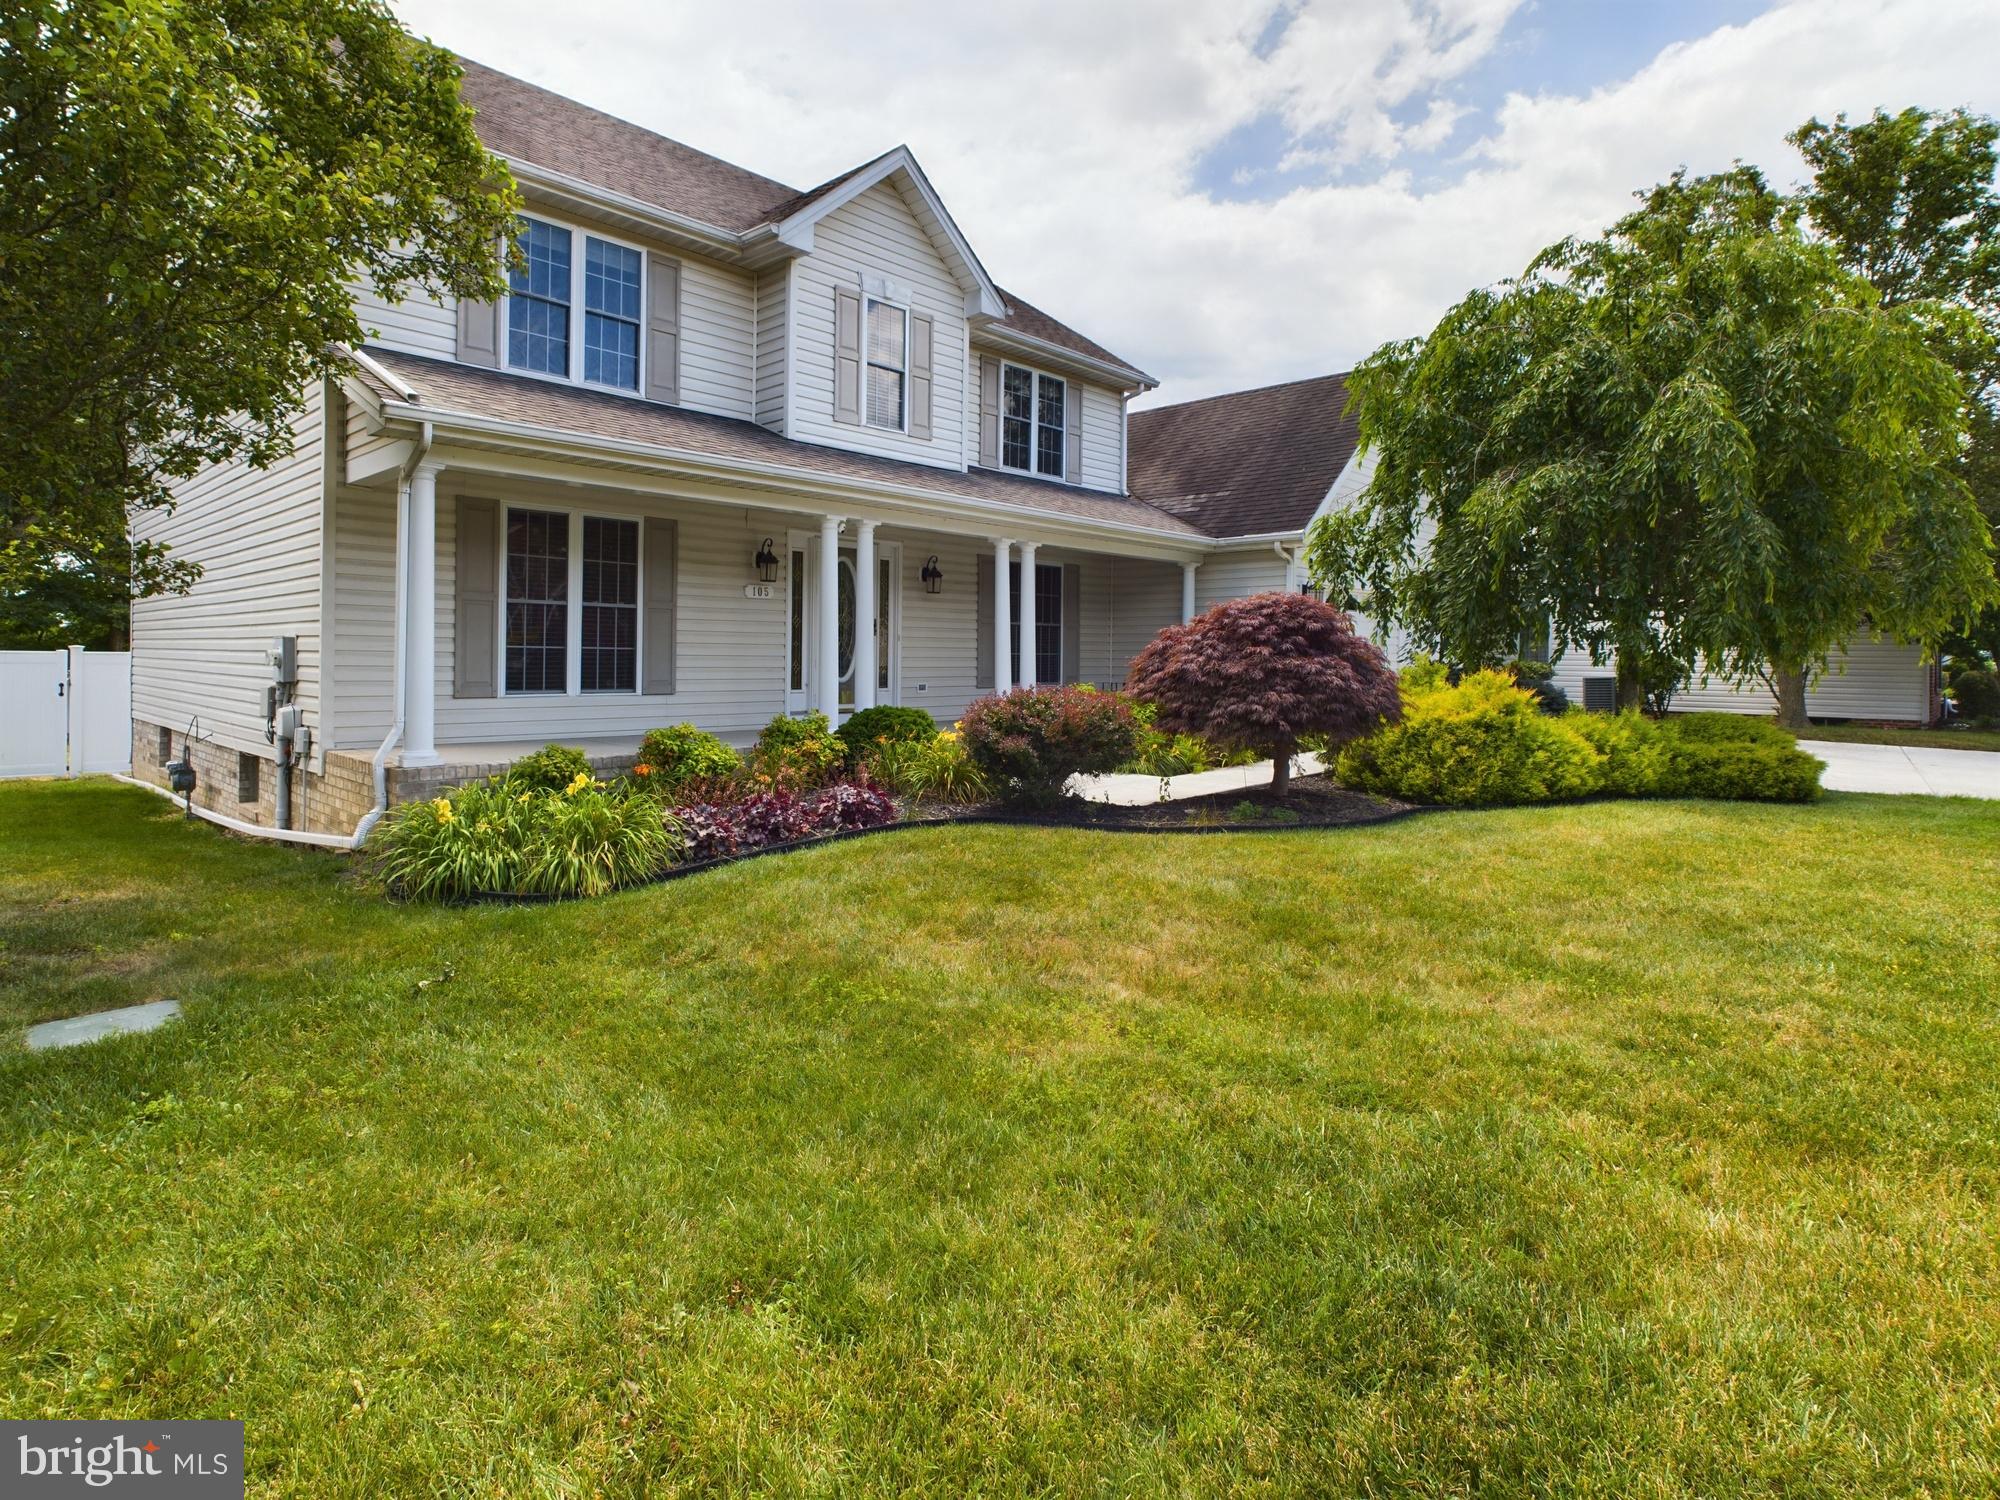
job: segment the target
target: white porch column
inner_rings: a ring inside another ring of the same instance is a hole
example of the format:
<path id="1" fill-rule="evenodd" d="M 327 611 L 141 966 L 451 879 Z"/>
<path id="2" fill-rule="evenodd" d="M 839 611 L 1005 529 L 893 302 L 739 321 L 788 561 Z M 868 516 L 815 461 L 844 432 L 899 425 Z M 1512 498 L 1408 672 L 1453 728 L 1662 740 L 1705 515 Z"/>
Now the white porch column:
<path id="1" fill-rule="evenodd" d="M 994 621 L 993 643 L 996 656 L 993 675 L 995 693 L 1005 693 L 1012 688 L 1010 596 L 1010 555 L 1013 544 L 1011 539 L 993 538 L 992 542 L 994 549 L 993 605 Z"/>
<path id="2" fill-rule="evenodd" d="M 408 624 L 404 678 L 404 738 L 402 762 L 405 766 L 426 766 L 441 763 L 435 744 L 436 650 L 436 465 L 420 464 L 410 478 L 410 534 L 408 552 Z"/>
<path id="3" fill-rule="evenodd" d="M 855 604 L 856 620 L 853 707 L 856 712 L 875 706 L 877 698 L 878 660 L 875 629 L 877 613 L 877 562 L 875 544 L 876 521 L 863 519 L 858 522 Z"/>
<path id="4" fill-rule="evenodd" d="M 1181 611 L 1181 623 L 1185 625 L 1191 621 L 1195 614 L 1196 594 L 1196 573 L 1198 564 L 1193 562 L 1184 562 L 1183 567 Z"/>
<path id="5" fill-rule="evenodd" d="M 838 567 L 839 538 L 843 517 L 827 516 L 822 519 L 819 551 L 818 608 L 818 706 L 830 722 L 837 724 L 839 719 Z"/>
<path id="6" fill-rule="evenodd" d="M 1020 617 L 1018 621 L 1020 676 L 1020 685 L 1028 687 L 1036 685 L 1038 679 L 1035 644 L 1036 598 L 1035 562 L 1038 544 L 1023 541 L 1020 545 L 1021 557 Z"/>

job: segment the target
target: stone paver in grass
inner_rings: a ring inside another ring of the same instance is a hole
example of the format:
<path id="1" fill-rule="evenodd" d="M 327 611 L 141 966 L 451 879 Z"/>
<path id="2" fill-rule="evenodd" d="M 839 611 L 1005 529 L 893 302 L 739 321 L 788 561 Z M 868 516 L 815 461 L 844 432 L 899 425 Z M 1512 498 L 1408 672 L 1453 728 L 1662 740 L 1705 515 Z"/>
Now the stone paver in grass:
<path id="1" fill-rule="evenodd" d="M 90 1043 L 111 1035 L 144 1033 L 157 1029 L 180 1014 L 179 1003 L 168 998 L 133 1006 L 46 1022 L 27 1028 L 26 1045 L 29 1050 L 46 1050 Z"/>

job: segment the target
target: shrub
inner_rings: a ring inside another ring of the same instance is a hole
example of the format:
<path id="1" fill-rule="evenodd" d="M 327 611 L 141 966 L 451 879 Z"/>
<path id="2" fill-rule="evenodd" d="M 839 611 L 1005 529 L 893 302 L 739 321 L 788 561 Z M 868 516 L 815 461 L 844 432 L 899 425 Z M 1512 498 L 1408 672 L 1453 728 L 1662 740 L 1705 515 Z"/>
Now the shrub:
<path id="1" fill-rule="evenodd" d="M 753 793 L 729 805 L 691 805 L 677 810 L 689 860 L 719 858 L 833 833 L 887 825 L 896 821 L 896 809 L 889 797 L 874 787 L 856 783 L 839 783 L 802 794 L 781 788 Z"/>
<path id="2" fill-rule="evenodd" d="M 1348 785 L 1417 802 L 1480 806 L 1545 802 L 1586 796 L 1601 786 L 1601 755 L 1564 720 L 1538 713 L 1531 695 L 1500 671 L 1486 670 L 1467 675 L 1457 686 L 1420 686 L 1405 694 L 1401 721 L 1343 749 L 1337 764 L 1337 777 Z M 1415 679 L 1425 684 L 1433 679 L 1427 670 Z"/>
<path id="3" fill-rule="evenodd" d="M 672 799 L 688 784 L 733 778 L 742 772 L 742 760 L 736 751 L 720 739 L 687 723 L 651 730 L 643 737 L 633 775 L 644 790 Z"/>
<path id="4" fill-rule="evenodd" d="M 1194 735 L 1215 746 L 1253 751 L 1274 761 L 1272 791 L 1283 796 L 1300 739 L 1310 735 L 1332 745 L 1362 736 L 1399 715 L 1397 681 L 1381 650 L 1355 633 L 1347 614 L 1305 594 L 1272 592 L 1223 602 L 1184 625 L 1163 630 L 1133 658 L 1127 690 L 1157 709 L 1157 724 L 1163 730 Z"/>
<path id="5" fill-rule="evenodd" d="M 1822 762 L 1795 746 L 1738 740 L 1687 740 L 1670 735 L 1670 765 L 1657 790 L 1663 796 L 1796 802 L 1816 800 L 1821 794 Z"/>
<path id="6" fill-rule="evenodd" d="M 1135 748 L 1133 756 L 1116 768 L 1119 772 L 1164 777 L 1196 773 L 1213 768 L 1213 758 L 1207 745 L 1192 735 L 1171 733 L 1156 726 L 1157 708 L 1152 703 L 1133 703 L 1133 720 L 1135 728 Z"/>
<path id="7" fill-rule="evenodd" d="M 864 753 L 879 742 L 923 742 L 934 738 L 938 731 L 936 722 L 928 712 L 920 708 L 891 705 L 881 705 L 856 712 L 836 731 L 844 746 L 847 763 L 853 765 L 860 763 Z"/>
<path id="8" fill-rule="evenodd" d="M 1960 719 L 1968 723 L 1976 723 L 2000 719 L 2000 674 L 1991 668 L 1962 670 L 1952 679 L 1950 691 Z"/>
<path id="9" fill-rule="evenodd" d="M 948 803 L 973 803 L 991 795 L 991 784 L 967 754 L 958 734 L 934 732 L 924 741 L 885 739 L 865 753 L 861 767 L 876 784 L 907 799 Z"/>
<path id="10" fill-rule="evenodd" d="M 593 770 L 588 758 L 580 748 L 551 744 L 516 761 L 507 771 L 505 779 L 515 790 L 561 791 L 579 777 L 592 778 Z"/>
<path id="11" fill-rule="evenodd" d="M 1137 743 L 1131 703 L 1123 696 L 1072 685 L 1020 688 L 974 700 L 960 723 L 966 753 L 997 789 L 1019 797 L 1044 800 L 1059 797 L 1071 774 L 1108 772 L 1131 757 Z"/>
<path id="12" fill-rule="evenodd" d="M 1674 715 L 1661 723 L 1682 743 L 1737 744 L 1765 745 L 1774 748 L 1792 748 L 1795 743 L 1794 736 L 1770 720 L 1750 716 L 1717 712 L 1699 712 Z"/>
<path id="13" fill-rule="evenodd" d="M 379 868 L 391 890 L 416 900 L 456 900 L 487 894 L 595 895 L 655 875 L 672 861 L 681 843 L 676 825 L 663 818 L 657 801 L 629 787 L 597 785 L 585 770 L 559 791 L 529 787 L 509 776 L 463 786 L 437 798 L 403 805 L 384 824 Z"/>
<path id="14" fill-rule="evenodd" d="M 1660 724 L 1634 711 L 1605 714 L 1577 710 L 1565 716 L 1562 724 L 1591 744 L 1603 759 L 1599 769 L 1601 791 L 1620 796 L 1660 796 L 1671 764 L 1667 736 Z"/>
<path id="15" fill-rule="evenodd" d="M 751 774 L 767 787 L 793 791 L 806 791 L 825 785 L 837 774 L 845 755 L 845 748 L 822 711 L 813 711 L 797 717 L 782 714 L 772 719 L 760 733 L 751 757 Z"/>

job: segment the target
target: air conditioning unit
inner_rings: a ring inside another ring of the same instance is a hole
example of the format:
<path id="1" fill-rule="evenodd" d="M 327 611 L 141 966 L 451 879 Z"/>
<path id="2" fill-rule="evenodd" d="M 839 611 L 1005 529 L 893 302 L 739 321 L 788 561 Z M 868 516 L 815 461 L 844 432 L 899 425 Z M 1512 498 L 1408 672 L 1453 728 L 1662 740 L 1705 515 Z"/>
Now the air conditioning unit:
<path id="1" fill-rule="evenodd" d="M 1583 680 L 1583 708 L 1595 712 L 1615 712 L 1617 707 L 1617 679 L 1613 676 L 1586 676 Z"/>

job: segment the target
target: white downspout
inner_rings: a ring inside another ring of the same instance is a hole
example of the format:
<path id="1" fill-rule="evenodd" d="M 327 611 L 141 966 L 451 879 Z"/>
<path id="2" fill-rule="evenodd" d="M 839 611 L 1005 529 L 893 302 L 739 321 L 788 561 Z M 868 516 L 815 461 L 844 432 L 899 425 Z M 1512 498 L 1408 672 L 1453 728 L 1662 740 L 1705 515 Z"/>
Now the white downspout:
<path id="1" fill-rule="evenodd" d="M 399 471 L 392 701 L 394 706 L 393 724 L 371 760 L 375 805 L 360 819 L 346 846 L 357 850 L 388 809 L 386 761 L 402 737 L 406 716 L 405 653 L 409 605 L 408 590 L 411 484 L 413 473 L 432 447 L 434 431 L 431 421 L 423 421 L 419 436 Z"/>

